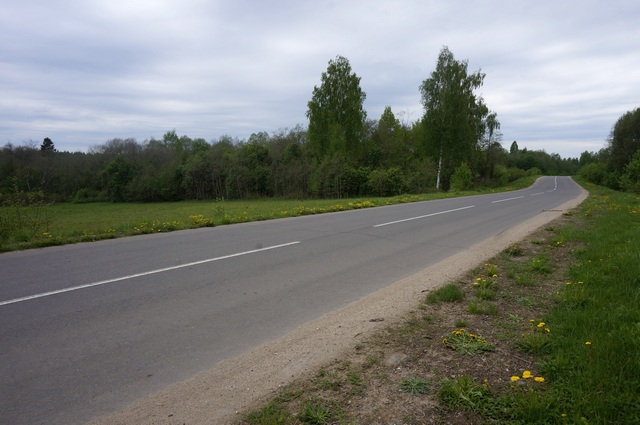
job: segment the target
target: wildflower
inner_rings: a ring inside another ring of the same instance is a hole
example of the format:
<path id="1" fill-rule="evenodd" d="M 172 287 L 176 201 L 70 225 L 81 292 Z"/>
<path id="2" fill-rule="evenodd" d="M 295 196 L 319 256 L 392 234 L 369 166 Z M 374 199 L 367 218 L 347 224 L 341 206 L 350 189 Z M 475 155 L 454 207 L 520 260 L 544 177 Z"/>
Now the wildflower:
<path id="1" fill-rule="evenodd" d="M 566 282 L 566 285 L 570 285 L 573 283 L 569 282 Z"/>
<path id="2" fill-rule="evenodd" d="M 546 380 L 542 377 L 535 377 L 534 380 L 536 382 L 541 383 L 545 381 Z"/>
<path id="3" fill-rule="evenodd" d="M 592 344 L 591 341 L 587 341 L 586 343 L 585 341 L 585 345 L 591 345 Z"/>
<path id="4" fill-rule="evenodd" d="M 539 328 L 541 328 L 545 326 L 545 322 L 541 322 L 536 326 Z"/>
<path id="5" fill-rule="evenodd" d="M 532 377 L 532 375 L 530 371 L 527 370 L 523 372 L 522 376 L 524 379 L 528 379 Z"/>
<path id="6" fill-rule="evenodd" d="M 492 276 L 493 278 L 497 278 L 499 276 L 497 274 L 493 274 Z"/>
<path id="7" fill-rule="evenodd" d="M 515 375 L 510 378 L 510 379 L 512 382 L 516 382 L 520 380 L 520 377 L 519 376 L 515 376 Z"/>

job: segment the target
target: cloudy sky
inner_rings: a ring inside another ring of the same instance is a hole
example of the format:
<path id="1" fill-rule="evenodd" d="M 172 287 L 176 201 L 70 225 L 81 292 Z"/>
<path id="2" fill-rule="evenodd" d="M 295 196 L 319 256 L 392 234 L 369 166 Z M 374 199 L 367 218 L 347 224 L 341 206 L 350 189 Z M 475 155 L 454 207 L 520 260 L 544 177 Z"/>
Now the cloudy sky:
<path id="1" fill-rule="evenodd" d="M 469 61 L 469 73 L 480 69 L 487 75 L 480 93 L 499 119 L 506 149 L 515 139 L 521 148 L 540 149 L 566 157 L 578 157 L 583 150 L 599 151 L 619 116 L 640 106 L 640 2 L 617 0 L 526 1 L 512 0 L 459 1 L 439 0 L 308 0 L 76 0 L 4 0 L 0 6 L 0 146 L 51 137 L 58 150 L 83 151 L 117 137 L 133 137 L 141 142 L 175 128 L 177 134 L 214 141 L 224 134 L 246 140 L 252 132 L 273 132 L 300 124 L 307 127 L 306 106 L 329 61 L 340 54 L 348 59 L 367 97 L 364 105 L 370 119 L 378 119 L 387 104 L 403 122 L 413 122 L 423 115 L 418 86 L 434 70 L 440 49 L 447 45 L 457 59 Z"/>

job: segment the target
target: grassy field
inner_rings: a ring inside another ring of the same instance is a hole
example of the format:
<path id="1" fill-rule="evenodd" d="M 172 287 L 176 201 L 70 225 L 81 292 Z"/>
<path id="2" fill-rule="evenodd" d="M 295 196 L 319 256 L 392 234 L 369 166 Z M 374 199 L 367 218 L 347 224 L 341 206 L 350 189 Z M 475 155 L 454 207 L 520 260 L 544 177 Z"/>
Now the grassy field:
<path id="1" fill-rule="evenodd" d="M 268 199 L 245 201 L 230 201 L 226 200 L 153 203 L 99 203 L 77 204 L 68 203 L 50 204 L 39 202 L 27 203 L 17 199 L 0 207 L 0 252 L 137 235 L 272 219 L 347 210 L 476 194 L 481 192 L 439 193 L 423 195 L 409 195 L 386 198 L 369 198 L 326 200 L 302 200 Z M 497 189 L 502 191 L 518 189 L 531 185 L 535 177 L 518 180 L 508 187 Z"/>
<path id="2" fill-rule="evenodd" d="M 640 424 L 640 230 L 640 197 L 586 185 L 591 195 L 579 208 L 479 266 L 461 280 L 452 282 L 416 301 L 416 309 L 400 323 L 393 324 L 364 341 L 354 342 L 353 350 L 304 379 L 286 386 L 269 402 L 243 414 L 238 424 L 483 424 Z"/>

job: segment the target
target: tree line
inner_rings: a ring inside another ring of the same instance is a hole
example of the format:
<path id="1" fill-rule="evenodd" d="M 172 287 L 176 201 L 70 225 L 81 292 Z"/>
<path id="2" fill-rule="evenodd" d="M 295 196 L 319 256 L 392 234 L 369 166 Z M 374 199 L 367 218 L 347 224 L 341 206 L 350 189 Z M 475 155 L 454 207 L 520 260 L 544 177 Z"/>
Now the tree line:
<path id="1" fill-rule="evenodd" d="M 640 193 L 640 107 L 622 114 L 613 126 L 607 140 L 606 146 L 598 152 L 583 152 L 579 161 L 581 165 L 580 174 L 587 180 L 600 185 L 607 186 L 613 189 L 631 192 Z"/>
<path id="2" fill-rule="evenodd" d="M 269 134 L 265 132 L 254 133 L 246 141 L 226 136 L 210 141 L 177 134 L 175 130 L 167 131 L 161 139 L 138 140 L 114 138 L 85 152 L 59 152 L 49 137 L 40 144 L 31 142 L 18 146 L 8 143 L 0 151 L 0 194 L 4 199 L 13 194 L 39 192 L 52 201 L 92 202 L 167 201 L 194 199 L 242 199 L 263 197 L 326 198 L 399 195 L 405 193 L 423 193 L 440 190 L 464 190 L 479 186 L 502 185 L 529 174 L 575 174 L 581 165 L 578 159 L 562 159 L 559 155 L 519 148 L 515 141 L 508 150 L 502 148 L 500 126 L 496 112 L 491 111 L 476 91 L 482 86 L 484 74 L 478 71 L 469 74 L 466 61 L 457 60 L 447 47 L 442 48 L 435 69 L 419 88 L 425 114 L 412 124 L 399 118 L 388 105 L 378 119 L 369 119 L 362 105 L 367 96 L 346 58 L 339 56 L 330 61 L 307 106 L 308 127 L 298 126 Z"/>

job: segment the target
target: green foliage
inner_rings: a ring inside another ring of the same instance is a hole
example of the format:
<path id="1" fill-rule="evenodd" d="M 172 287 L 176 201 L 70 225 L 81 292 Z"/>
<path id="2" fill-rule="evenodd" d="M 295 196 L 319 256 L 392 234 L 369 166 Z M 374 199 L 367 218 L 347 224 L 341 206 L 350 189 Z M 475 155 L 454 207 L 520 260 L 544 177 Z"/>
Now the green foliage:
<path id="1" fill-rule="evenodd" d="M 335 60 L 330 60 L 327 71 L 322 73 L 320 86 L 315 86 L 313 91 L 312 98 L 308 103 L 307 117 L 309 118 L 309 124 L 308 135 L 310 148 L 315 157 L 321 160 L 327 156 L 338 154 L 356 156 L 361 153 L 361 148 L 364 136 L 364 125 L 366 118 L 366 113 L 363 108 L 363 103 L 367 95 L 360 89 L 360 77 L 353 73 L 349 61 L 341 56 L 337 56 Z"/>
<path id="2" fill-rule="evenodd" d="M 434 304 L 440 302 L 456 302 L 461 300 L 464 298 L 464 294 L 458 285 L 450 283 L 429 293 L 426 298 L 426 304 Z"/>
<path id="3" fill-rule="evenodd" d="M 44 246 L 55 243 L 51 234 L 49 233 L 53 225 L 53 215 L 49 204 L 44 200 L 44 195 L 41 191 L 28 193 L 13 190 L 15 191 L 3 196 L 0 193 L 0 239 L 5 243 L 9 243 L 34 241 L 37 246 Z"/>
<path id="4" fill-rule="evenodd" d="M 461 354 L 472 355 L 488 351 L 493 351 L 495 348 L 494 344 L 490 343 L 483 337 L 469 332 L 464 329 L 459 329 L 452 332 L 451 335 L 443 339 L 443 343 L 448 347 Z"/>
<path id="5" fill-rule="evenodd" d="M 633 156 L 640 148 L 640 107 L 634 110 L 627 112 L 620 117 L 615 124 L 610 135 L 608 148 L 610 156 L 609 159 L 610 169 L 618 172 L 622 172 Z"/>
<path id="6" fill-rule="evenodd" d="M 259 410 L 250 412 L 246 415 L 245 419 L 249 424 L 272 425 L 284 425 L 293 423 L 290 413 L 286 409 L 283 404 L 275 400 L 265 406 Z"/>
<path id="7" fill-rule="evenodd" d="M 378 121 L 368 120 L 362 104 L 366 96 L 347 59 L 340 56 L 330 62 L 308 104 L 309 126 L 280 130 L 271 135 L 263 131 L 253 134 L 246 140 L 239 140 L 226 135 L 212 141 L 180 135 L 174 130 L 167 131 L 161 138 L 139 142 L 132 138 L 114 138 L 85 152 L 59 152 L 48 137 L 40 144 L 31 140 L 18 147 L 9 143 L 0 149 L 0 193 L 23 192 L 43 192 L 46 202 L 164 202 L 189 200 L 240 199 L 279 197 L 295 199 L 398 195 L 402 193 L 423 194 L 450 187 L 450 178 L 459 164 L 466 163 L 471 173 L 473 183 L 493 187 L 513 182 L 528 173 L 574 174 L 580 165 L 607 160 L 607 155 L 583 155 L 580 162 L 521 147 L 508 152 L 500 145 L 499 121 L 474 91 L 482 85 L 484 73 L 467 73 L 467 61 L 457 61 L 445 47 L 441 52 L 434 72 L 420 87 L 425 113 L 423 118 L 410 123 L 407 115 L 395 114 L 387 105 Z M 632 187 L 635 175 L 632 166 L 624 177 L 624 168 L 606 172 L 601 184 Z M 454 190 L 470 187 L 467 170 L 463 175 L 456 175 Z"/>
<path id="8" fill-rule="evenodd" d="M 377 169 L 368 173 L 367 186 L 367 193 L 370 193 L 376 196 L 394 196 L 402 194 L 406 191 L 407 185 L 402 172 L 399 168 L 391 168 L 389 169 Z"/>
<path id="9" fill-rule="evenodd" d="M 600 185 L 604 184 L 607 173 L 607 168 L 606 164 L 602 163 L 589 163 L 582 167 L 579 172 L 580 176 L 586 180 L 593 183 Z"/>
<path id="10" fill-rule="evenodd" d="M 443 404 L 453 409 L 470 410 L 478 410 L 482 404 L 486 403 L 487 398 L 490 397 L 490 390 L 477 382 L 476 379 L 468 375 L 463 375 L 455 378 L 448 378 L 443 381 L 442 386 L 438 393 L 438 397 Z"/>
<path id="11" fill-rule="evenodd" d="M 640 193 L 640 149 L 632 157 L 630 162 L 625 166 L 624 171 L 620 179 L 620 185 L 622 189 L 628 192 Z"/>
<path id="12" fill-rule="evenodd" d="M 524 254 L 524 250 L 522 246 L 518 243 L 514 243 L 504 250 L 506 254 L 512 257 L 519 257 L 523 255 Z"/>
<path id="13" fill-rule="evenodd" d="M 310 402 L 305 405 L 302 412 L 300 416 L 302 423 L 315 425 L 319 425 L 330 424 L 335 416 L 330 410 L 320 403 L 312 403 Z"/>
<path id="14" fill-rule="evenodd" d="M 471 190 L 473 183 L 473 178 L 471 170 L 466 163 L 462 163 L 459 167 L 457 167 L 452 176 L 450 182 L 450 191 L 462 191 Z"/>
<path id="15" fill-rule="evenodd" d="M 473 92 L 482 86 L 485 75 L 479 71 L 468 75 L 468 61 L 458 61 L 446 46 L 441 49 L 435 69 L 428 78 L 420 86 L 422 101 L 425 111 L 423 122 L 425 133 L 425 151 L 438 158 L 440 177 L 444 188 L 448 187 L 449 180 L 454 168 L 461 163 L 471 159 L 487 128 L 488 117 L 497 124 L 491 128 L 498 126 L 494 114 L 490 114 L 482 98 Z"/>
<path id="16" fill-rule="evenodd" d="M 498 312 L 497 307 L 493 304 L 485 302 L 471 301 L 468 305 L 467 309 L 469 313 L 473 314 L 482 315 L 497 316 Z"/>
<path id="17" fill-rule="evenodd" d="M 430 387 L 429 381 L 416 377 L 404 379 L 403 380 L 400 387 L 401 391 L 415 396 L 421 395 L 427 393 Z"/>

